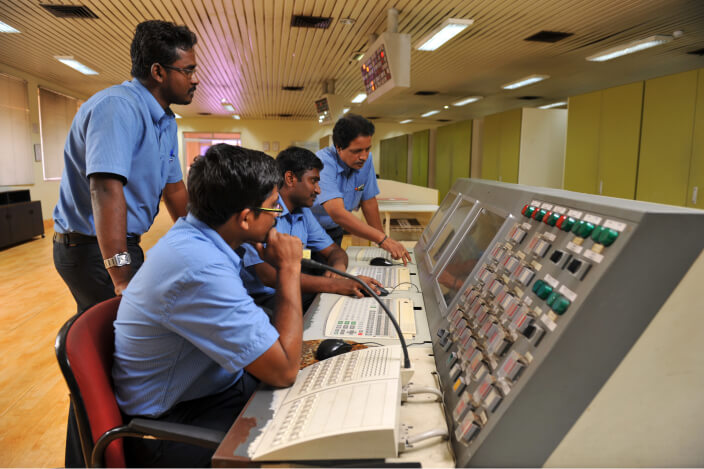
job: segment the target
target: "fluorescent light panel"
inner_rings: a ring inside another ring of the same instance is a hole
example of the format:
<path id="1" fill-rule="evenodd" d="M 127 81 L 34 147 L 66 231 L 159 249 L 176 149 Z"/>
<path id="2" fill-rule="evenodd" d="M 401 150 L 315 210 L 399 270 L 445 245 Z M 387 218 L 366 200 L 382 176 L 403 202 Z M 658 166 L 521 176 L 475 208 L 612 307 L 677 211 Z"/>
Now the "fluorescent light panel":
<path id="1" fill-rule="evenodd" d="M 422 116 L 420 117 L 427 117 L 438 114 L 441 111 L 437 110 L 432 110 L 420 115 Z"/>
<path id="2" fill-rule="evenodd" d="M 561 102 L 557 102 L 541 106 L 539 106 L 539 109 L 549 109 L 557 107 L 566 106 L 567 104 L 567 102 L 563 102 L 565 101 Z"/>
<path id="3" fill-rule="evenodd" d="M 174 113 L 175 118 L 178 119 L 182 118 L 182 116 L 177 113 Z"/>
<path id="4" fill-rule="evenodd" d="M 20 31 L 1 21 L 0 22 L 0 33 L 19 33 Z"/>
<path id="5" fill-rule="evenodd" d="M 224 109 L 225 109 L 230 112 L 236 112 L 236 111 L 233 105 L 228 103 L 223 103 L 222 105 Z"/>
<path id="6" fill-rule="evenodd" d="M 342 114 L 345 114 L 350 111 L 350 108 L 348 107 L 344 108 L 343 107 Z"/>
<path id="7" fill-rule="evenodd" d="M 547 75 L 530 75 L 513 82 L 506 84 L 502 85 L 502 89 L 511 90 L 539 82 L 549 78 L 551 78 Z"/>
<path id="8" fill-rule="evenodd" d="M 593 55 L 586 58 L 585 60 L 601 62 L 610 60 L 619 57 L 630 54 L 649 48 L 670 42 L 673 38 L 668 35 L 655 35 L 644 39 L 613 47 Z"/>
<path id="9" fill-rule="evenodd" d="M 421 40 L 416 47 L 417 50 L 428 51 L 434 51 L 468 27 L 473 24 L 473 19 L 462 19 L 448 18 L 437 28 L 432 31 Z"/>
<path id="10" fill-rule="evenodd" d="M 481 97 L 483 96 L 470 96 L 459 101 L 452 103 L 452 105 L 458 107 L 475 102 L 483 98 Z"/>
<path id="11" fill-rule="evenodd" d="M 236 120 L 240 120 L 241 118 L 241 116 L 237 114 L 233 114 L 235 115 L 232 115 L 232 118 Z"/>
<path id="12" fill-rule="evenodd" d="M 354 97 L 351 101 L 353 103 L 360 103 L 367 99 L 367 95 L 364 93 L 360 93 Z"/>
<path id="13" fill-rule="evenodd" d="M 55 56 L 56 59 L 62 63 L 85 75 L 98 75 L 98 72 L 81 63 L 76 60 L 71 56 Z"/>
<path id="14" fill-rule="evenodd" d="M 412 119 L 407 119 L 402 121 L 398 122 L 401 124 L 406 124 L 412 122 Z"/>

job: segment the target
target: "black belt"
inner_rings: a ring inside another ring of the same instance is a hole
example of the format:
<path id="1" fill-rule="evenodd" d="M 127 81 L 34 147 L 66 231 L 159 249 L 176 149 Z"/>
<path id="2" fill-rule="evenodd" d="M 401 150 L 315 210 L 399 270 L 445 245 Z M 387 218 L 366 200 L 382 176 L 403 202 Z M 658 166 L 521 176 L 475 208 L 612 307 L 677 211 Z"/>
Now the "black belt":
<path id="1" fill-rule="evenodd" d="M 68 245 L 73 245 L 92 244 L 97 243 L 97 237 L 85 235 L 77 232 L 64 233 L 54 232 L 53 241 Z M 141 236 L 131 236 L 127 238 L 127 244 L 139 244 L 141 240 Z"/>

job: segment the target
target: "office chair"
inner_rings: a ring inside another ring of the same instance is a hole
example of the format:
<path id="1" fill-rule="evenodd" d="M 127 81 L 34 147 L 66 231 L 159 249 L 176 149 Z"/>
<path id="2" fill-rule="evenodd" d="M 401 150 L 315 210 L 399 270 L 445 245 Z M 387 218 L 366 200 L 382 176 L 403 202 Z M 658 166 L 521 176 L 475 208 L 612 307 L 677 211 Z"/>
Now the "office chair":
<path id="1" fill-rule="evenodd" d="M 122 437 L 144 437 L 183 442 L 215 449 L 226 434 L 219 431 L 188 425 L 137 418 L 125 424 L 114 394 L 111 375 L 114 347 L 114 331 L 113 327 L 121 297 L 116 297 L 98 304 L 71 318 L 63 325 L 56 338 L 55 349 L 58 362 L 70 391 L 70 399 L 74 409 L 83 454 L 87 467 L 127 467 Z"/>

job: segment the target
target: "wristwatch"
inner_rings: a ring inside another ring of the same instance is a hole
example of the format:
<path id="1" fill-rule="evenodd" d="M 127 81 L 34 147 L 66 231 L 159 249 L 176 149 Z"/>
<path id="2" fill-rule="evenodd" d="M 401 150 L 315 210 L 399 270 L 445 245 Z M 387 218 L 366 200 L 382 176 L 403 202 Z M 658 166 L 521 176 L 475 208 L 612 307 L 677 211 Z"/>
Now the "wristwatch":
<path id="1" fill-rule="evenodd" d="M 104 264 L 106 269 L 114 267 L 119 267 L 131 264 L 131 258 L 129 252 L 122 252 L 117 254 L 110 258 L 104 259 Z"/>

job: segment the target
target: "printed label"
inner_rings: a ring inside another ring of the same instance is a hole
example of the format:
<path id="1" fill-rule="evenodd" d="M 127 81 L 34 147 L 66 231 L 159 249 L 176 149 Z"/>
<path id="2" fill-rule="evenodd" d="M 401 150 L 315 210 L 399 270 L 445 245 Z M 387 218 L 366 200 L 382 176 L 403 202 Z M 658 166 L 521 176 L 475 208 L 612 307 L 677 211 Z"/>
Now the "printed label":
<path id="1" fill-rule="evenodd" d="M 566 248 L 577 254 L 581 254 L 583 250 L 583 248 L 582 247 L 577 245 L 572 242 L 568 242 Z"/>
<path id="2" fill-rule="evenodd" d="M 563 284 L 559 289 L 558 291 L 572 302 L 574 302 L 575 301 L 577 297 L 576 293 L 575 293 L 565 286 Z"/>
<path id="3" fill-rule="evenodd" d="M 546 232 L 544 233 L 543 234 L 543 238 L 551 242 L 553 242 L 556 240 L 556 236 L 554 233 Z"/>
<path id="4" fill-rule="evenodd" d="M 604 227 L 608 228 L 621 232 L 625 230 L 627 226 L 625 223 L 620 222 L 613 220 L 609 220 L 607 219 L 604 223 Z"/>
<path id="5" fill-rule="evenodd" d="M 552 210 L 554 206 L 552 205 L 554 204 L 547 203 L 543 203 L 541 206 L 542 209 L 548 210 Z"/>
<path id="6" fill-rule="evenodd" d="M 595 225 L 599 225 L 601 223 L 602 219 L 602 218 L 595 215 L 588 214 L 584 216 L 584 221 L 591 223 Z"/>
<path id="7" fill-rule="evenodd" d="M 567 208 L 561 206 L 557 206 L 557 205 L 553 207 L 552 211 L 561 215 L 566 213 L 567 212 Z"/>
<path id="8" fill-rule="evenodd" d="M 555 278 L 548 274 L 545 275 L 544 281 L 554 288 L 552 289 L 556 288 L 559 284 L 559 283 Z"/>
<path id="9" fill-rule="evenodd" d="M 542 323 L 546 326 L 549 331 L 554 331 L 557 325 L 547 314 L 545 314 L 540 317 Z"/>
<path id="10" fill-rule="evenodd" d="M 571 217 L 579 219 L 583 216 L 583 212 L 577 210 L 571 209 L 569 209 L 567 215 Z"/>
<path id="11" fill-rule="evenodd" d="M 584 257 L 588 258 L 593 261 L 597 263 L 601 263 L 604 257 L 604 256 L 591 250 L 585 250 L 584 253 Z"/>

